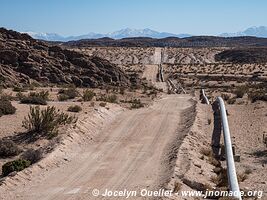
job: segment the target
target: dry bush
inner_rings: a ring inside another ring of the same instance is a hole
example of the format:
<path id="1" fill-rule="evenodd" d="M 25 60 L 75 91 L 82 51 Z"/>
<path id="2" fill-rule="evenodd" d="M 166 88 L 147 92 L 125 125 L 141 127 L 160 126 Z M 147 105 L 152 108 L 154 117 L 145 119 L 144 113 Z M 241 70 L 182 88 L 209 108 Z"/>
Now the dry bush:
<path id="1" fill-rule="evenodd" d="M 14 114 L 16 112 L 16 108 L 12 105 L 10 101 L 3 98 L 3 100 L 1 97 L 0 102 L 0 118 L 3 114 L 4 115 Z"/>
<path id="2" fill-rule="evenodd" d="M 227 101 L 228 104 L 234 104 L 236 102 L 236 98 L 234 96 L 233 98 L 229 98 Z"/>
<path id="3" fill-rule="evenodd" d="M 31 163 L 32 164 L 37 162 L 43 158 L 43 151 L 40 149 L 35 150 L 33 149 L 28 149 L 28 150 L 24 152 L 21 156 L 22 159 L 30 161 Z"/>
<path id="4" fill-rule="evenodd" d="M 246 180 L 248 177 L 248 173 L 247 175 L 244 171 L 243 173 L 239 173 L 237 174 L 238 182 L 242 182 Z"/>
<path id="5" fill-rule="evenodd" d="M 230 95 L 228 94 L 222 93 L 221 96 L 223 99 L 223 100 L 227 101 L 230 97 Z"/>
<path id="6" fill-rule="evenodd" d="M 182 186 L 183 185 L 179 182 L 175 182 L 173 192 L 175 193 L 179 192 Z"/>
<path id="7" fill-rule="evenodd" d="M 78 112 L 82 111 L 82 107 L 78 105 L 75 105 L 73 106 L 68 107 L 68 109 L 66 109 L 70 112 Z"/>
<path id="8" fill-rule="evenodd" d="M 134 109 L 136 109 L 144 107 L 144 105 L 141 101 L 140 99 L 136 99 L 132 100 L 131 104 L 131 108 Z"/>
<path id="9" fill-rule="evenodd" d="M 102 101 L 112 103 L 117 103 L 117 99 L 118 99 L 116 95 L 114 94 L 110 95 L 102 95 L 95 100 L 99 101 Z"/>
<path id="10" fill-rule="evenodd" d="M 14 156 L 18 155 L 21 151 L 21 150 L 13 141 L 9 140 L 0 140 L 0 158 L 5 158 Z"/>
<path id="11" fill-rule="evenodd" d="M 29 92 L 31 93 L 27 96 L 22 97 L 20 102 L 24 104 L 28 104 L 41 105 L 47 105 L 47 101 L 49 96 L 49 92 L 47 91 L 43 91 L 39 92 Z"/>
<path id="12" fill-rule="evenodd" d="M 95 95 L 96 94 L 92 91 L 87 89 L 83 92 L 83 96 L 82 97 L 84 101 L 91 101 Z"/>
<path id="13" fill-rule="evenodd" d="M 57 111 L 55 107 L 53 105 L 52 107 L 48 106 L 48 107 L 42 110 L 41 110 L 39 106 L 35 106 L 37 107 L 32 107 L 30 108 L 30 112 L 27 117 L 25 117 L 23 123 L 22 121 L 22 126 L 28 130 L 30 132 L 36 134 L 40 136 L 41 135 L 48 136 L 46 137 L 51 138 L 57 135 L 59 126 L 74 123 L 77 121 L 77 118 L 70 116 L 69 115 L 62 112 Z"/>
<path id="14" fill-rule="evenodd" d="M 250 92 L 248 96 L 252 103 L 253 103 L 259 100 L 263 101 L 267 101 L 267 96 L 266 91 L 262 90 L 258 90 Z"/>
<path id="15" fill-rule="evenodd" d="M 15 92 L 26 92 L 26 89 L 22 87 L 16 86 L 13 88 L 14 93 Z"/>
<path id="16" fill-rule="evenodd" d="M 241 98 L 245 95 L 244 94 L 248 92 L 248 87 L 246 86 L 240 86 L 235 89 L 237 90 L 234 90 L 234 94 L 236 95 L 236 98 Z"/>
<path id="17" fill-rule="evenodd" d="M 206 148 L 202 148 L 200 151 L 200 153 L 206 156 L 212 156 L 212 154 L 213 154 L 211 149 Z"/>
<path id="18" fill-rule="evenodd" d="M 59 100 L 62 100 L 64 96 L 64 98 L 65 100 L 69 99 L 73 99 L 78 96 L 79 96 L 79 94 L 78 90 L 74 87 L 69 87 L 71 88 L 63 89 L 59 90 L 58 95 L 59 93 Z"/>
<path id="19" fill-rule="evenodd" d="M 99 106 L 104 107 L 106 106 L 106 103 L 105 102 L 101 102 L 99 105 Z"/>

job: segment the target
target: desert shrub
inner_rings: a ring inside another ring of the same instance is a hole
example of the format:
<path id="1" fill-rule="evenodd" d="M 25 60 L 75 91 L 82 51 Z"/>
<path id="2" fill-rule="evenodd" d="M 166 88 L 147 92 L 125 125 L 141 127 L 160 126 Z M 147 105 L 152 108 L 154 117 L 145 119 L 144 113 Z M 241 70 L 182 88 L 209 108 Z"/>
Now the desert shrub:
<path id="1" fill-rule="evenodd" d="M 16 108 L 12 105 L 10 101 L 5 99 L 0 99 L 0 118 L 3 114 L 4 115 L 14 114 L 16 112 Z"/>
<path id="2" fill-rule="evenodd" d="M 22 94 L 22 92 L 18 92 L 16 95 L 16 98 L 19 100 L 23 100 L 21 99 L 25 98 L 25 96 L 26 95 Z"/>
<path id="3" fill-rule="evenodd" d="M 21 171 L 26 168 L 30 166 L 31 162 L 27 160 L 22 159 L 19 159 L 5 163 L 2 167 L 2 172 L 3 176 L 6 176 L 12 172 L 17 171 Z"/>
<path id="4" fill-rule="evenodd" d="M 31 163 L 32 164 L 37 162 L 43 158 L 43 151 L 40 149 L 35 150 L 33 149 L 28 149 L 28 150 L 24 152 L 21 156 L 22 159 L 30 161 Z"/>
<path id="5" fill-rule="evenodd" d="M 65 101 L 69 99 L 69 97 L 67 95 L 63 94 L 59 94 L 58 96 L 58 100 L 61 101 Z"/>
<path id="6" fill-rule="evenodd" d="M 228 104 L 234 104 L 236 102 L 236 98 L 229 98 L 227 101 Z"/>
<path id="7" fill-rule="evenodd" d="M 78 112 L 82 111 L 82 110 L 81 106 L 77 105 L 72 106 L 68 107 L 67 111 L 68 110 L 70 112 Z"/>
<path id="8" fill-rule="evenodd" d="M 25 88 L 17 86 L 16 85 L 13 89 L 14 92 L 25 92 L 26 91 Z"/>
<path id="9" fill-rule="evenodd" d="M 20 101 L 21 103 L 26 104 L 43 105 L 47 105 L 47 101 L 49 96 L 49 92 L 47 91 L 43 91 L 39 92 L 29 92 L 31 93 L 27 96 L 22 97 Z"/>
<path id="10" fill-rule="evenodd" d="M 265 91 L 261 90 L 257 90 L 257 91 L 250 92 L 248 96 L 252 103 L 253 103 L 259 100 L 266 101 L 267 101 L 267 95 Z"/>
<path id="11" fill-rule="evenodd" d="M 118 99 L 116 95 L 114 94 L 110 95 L 102 95 L 96 99 L 98 100 L 96 101 L 102 101 L 112 103 L 117 103 L 117 99 Z"/>
<path id="12" fill-rule="evenodd" d="M 73 99 L 79 95 L 79 93 L 75 87 L 69 87 L 71 88 L 63 89 L 59 90 L 59 91 L 58 93 L 62 95 L 66 95 L 64 96 L 67 97 L 67 99 Z"/>
<path id="13" fill-rule="evenodd" d="M 113 94 L 114 95 L 111 95 L 107 96 L 107 102 L 113 103 L 117 103 L 117 96 Z"/>
<path id="14" fill-rule="evenodd" d="M 237 174 L 238 182 L 244 182 L 248 177 L 248 173 L 247 175 L 244 171 L 243 173 L 239 173 Z"/>
<path id="15" fill-rule="evenodd" d="M 27 117 L 26 116 L 23 122 L 22 121 L 22 126 L 28 130 L 30 132 L 34 133 L 38 135 L 43 135 L 49 137 L 47 138 L 51 138 L 57 135 L 59 126 L 72 123 L 75 123 L 77 119 L 74 117 L 59 111 L 53 106 L 52 107 L 48 106 L 48 107 L 42 110 L 41 110 L 39 106 L 35 106 L 37 107 L 32 107 L 30 108 L 30 112 Z"/>
<path id="16" fill-rule="evenodd" d="M 106 106 L 106 103 L 105 102 L 101 102 L 99 105 L 99 106 L 104 107 Z"/>
<path id="17" fill-rule="evenodd" d="M 18 147 L 13 141 L 9 140 L 0 140 L 0 158 L 5 158 L 14 156 L 18 155 L 21 151 Z"/>
<path id="18" fill-rule="evenodd" d="M 83 100 L 86 101 L 91 101 L 95 95 L 96 94 L 92 91 L 87 89 L 83 92 Z"/>
<path id="19" fill-rule="evenodd" d="M 230 95 L 228 94 L 222 93 L 221 96 L 223 99 L 223 100 L 227 101 L 230 97 Z"/>
<path id="20" fill-rule="evenodd" d="M 124 87 L 120 87 L 119 92 L 122 96 L 123 95 L 125 94 L 125 88 Z"/>
<path id="21" fill-rule="evenodd" d="M 245 86 L 241 86 L 237 87 L 237 88 L 234 92 L 234 93 L 236 96 L 236 98 L 241 98 L 245 95 L 244 94 L 248 92 L 248 88 Z"/>
<path id="22" fill-rule="evenodd" d="M 143 107 L 144 107 L 144 105 L 141 101 L 140 99 L 134 99 L 131 104 L 131 108 L 133 109 L 137 109 Z"/>
<path id="23" fill-rule="evenodd" d="M 33 96 L 29 96 L 27 97 L 23 97 L 20 102 L 23 104 L 27 104 L 42 105 L 47 105 L 47 104 L 46 100 L 43 99 L 39 97 Z"/>
<path id="24" fill-rule="evenodd" d="M 179 192 L 182 186 L 183 185 L 179 182 L 175 182 L 173 192 L 175 193 Z"/>

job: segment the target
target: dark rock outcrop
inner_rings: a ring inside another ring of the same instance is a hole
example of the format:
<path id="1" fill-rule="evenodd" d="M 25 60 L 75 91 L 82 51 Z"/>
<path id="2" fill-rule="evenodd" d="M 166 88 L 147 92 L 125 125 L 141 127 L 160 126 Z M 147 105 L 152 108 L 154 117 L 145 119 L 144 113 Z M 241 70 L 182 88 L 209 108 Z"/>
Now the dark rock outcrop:
<path id="1" fill-rule="evenodd" d="M 91 57 L 78 52 L 72 51 L 56 46 L 51 46 L 48 44 L 34 39 L 26 34 L 22 34 L 2 28 L 0 28 L 0 85 L 11 86 L 20 84 L 29 83 L 32 81 L 36 81 L 40 83 L 71 84 L 75 84 L 76 86 L 97 87 L 107 85 L 126 86 L 130 84 L 129 78 L 120 68 L 106 60 L 96 57 Z"/>

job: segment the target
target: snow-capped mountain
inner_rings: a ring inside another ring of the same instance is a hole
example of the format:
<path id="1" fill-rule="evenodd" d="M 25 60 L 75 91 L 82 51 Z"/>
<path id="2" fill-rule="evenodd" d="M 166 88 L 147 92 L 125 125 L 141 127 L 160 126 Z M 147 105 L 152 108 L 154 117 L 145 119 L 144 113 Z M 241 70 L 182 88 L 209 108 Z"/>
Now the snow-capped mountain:
<path id="1" fill-rule="evenodd" d="M 24 32 L 22 33 L 27 33 L 27 34 L 36 39 L 38 39 L 50 41 L 64 41 L 65 39 L 64 37 L 58 34 L 54 33 L 40 33 L 29 31 Z"/>
<path id="2" fill-rule="evenodd" d="M 124 29 L 109 33 L 105 34 L 95 33 L 92 32 L 85 35 L 64 37 L 55 33 L 42 33 L 28 32 L 24 32 L 36 39 L 38 39 L 50 41 L 68 41 L 72 40 L 89 39 L 93 39 L 105 37 L 109 37 L 114 39 L 118 39 L 132 37 L 146 37 L 157 38 L 174 37 L 178 37 L 182 38 L 186 37 L 190 37 L 192 35 L 186 34 L 176 34 L 164 32 L 158 32 L 147 28 L 145 29 L 133 29 L 127 28 L 125 29 Z"/>
<path id="3" fill-rule="evenodd" d="M 260 27 L 253 26 L 255 27 L 251 27 L 243 31 L 238 32 L 234 33 L 226 33 L 220 34 L 220 36 L 224 37 L 228 37 L 245 36 L 251 36 L 267 38 L 267 27 L 265 26 L 258 26 Z"/>

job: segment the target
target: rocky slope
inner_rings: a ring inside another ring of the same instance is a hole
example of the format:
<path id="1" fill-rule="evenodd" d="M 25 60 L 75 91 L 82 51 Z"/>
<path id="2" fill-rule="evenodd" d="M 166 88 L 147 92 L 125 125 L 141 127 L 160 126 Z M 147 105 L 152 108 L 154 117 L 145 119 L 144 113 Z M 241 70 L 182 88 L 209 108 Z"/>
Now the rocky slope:
<path id="1" fill-rule="evenodd" d="M 76 86 L 95 87 L 106 85 L 126 85 L 130 84 L 128 77 L 124 73 L 124 72 L 115 65 L 106 60 L 93 56 L 88 56 L 81 53 L 72 51 L 56 46 L 51 46 L 43 42 L 33 39 L 28 35 L 0 28 L 0 85 L 7 86 L 12 86 L 20 84 L 28 84 L 35 81 L 42 83 L 65 84 L 75 84 Z"/>

